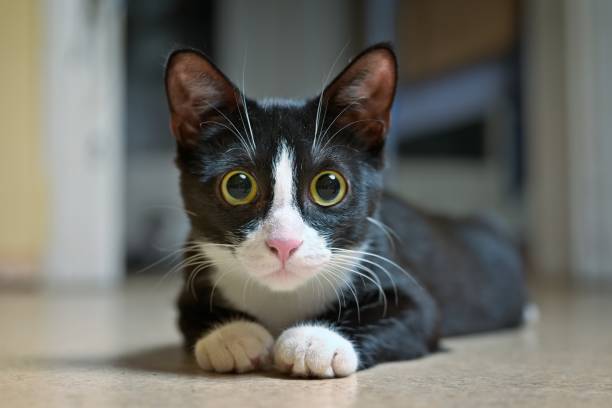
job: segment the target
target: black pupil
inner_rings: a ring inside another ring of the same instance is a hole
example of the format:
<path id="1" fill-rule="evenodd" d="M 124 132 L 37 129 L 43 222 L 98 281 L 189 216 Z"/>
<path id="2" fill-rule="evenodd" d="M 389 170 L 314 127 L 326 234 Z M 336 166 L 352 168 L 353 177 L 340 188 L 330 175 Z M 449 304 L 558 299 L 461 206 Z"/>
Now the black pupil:
<path id="1" fill-rule="evenodd" d="M 316 190 L 321 199 L 325 201 L 331 201 L 337 198 L 340 192 L 341 185 L 337 178 L 334 174 L 324 174 L 317 179 L 316 184 Z"/>
<path id="2" fill-rule="evenodd" d="M 228 193 L 235 199 L 240 200 L 244 199 L 248 196 L 252 189 L 252 185 L 250 180 L 246 174 L 242 173 L 238 173 L 230 177 L 226 185 Z"/>

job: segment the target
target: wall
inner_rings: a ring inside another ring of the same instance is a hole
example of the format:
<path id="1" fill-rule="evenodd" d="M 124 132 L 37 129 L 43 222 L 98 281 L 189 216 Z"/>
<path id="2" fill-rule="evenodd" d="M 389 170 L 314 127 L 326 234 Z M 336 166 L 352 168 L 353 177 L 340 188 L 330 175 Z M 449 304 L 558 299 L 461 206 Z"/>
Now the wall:
<path id="1" fill-rule="evenodd" d="M 37 270 L 46 231 L 46 195 L 41 167 L 40 110 L 40 15 L 39 1 L 34 0 L 0 1 L 0 51 L 2 58 L 0 65 L 0 277 L 23 278 L 34 276 Z"/>
<path id="2" fill-rule="evenodd" d="M 242 86 L 243 65 L 245 69 L 245 87 L 247 96 L 259 98 L 272 96 L 294 98 L 313 96 L 318 93 L 335 60 L 337 60 L 333 74 L 341 69 L 362 45 L 356 35 L 355 21 L 358 15 L 358 3 L 347 0 L 300 0 L 296 1 L 268 0 L 253 1 L 243 0 L 225 0 L 218 3 L 215 51 L 218 56 L 215 61 L 238 86 Z"/>
<path id="3" fill-rule="evenodd" d="M 612 154 L 612 55 L 609 40 L 612 35 L 612 3 L 607 0 L 534 0 L 525 2 L 527 21 L 526 52 L 526 108 L 529 160 L 530 227 L 532 239 L 532 258 L 535 269 L 555 281 L 570 279 L 576 282 L 599 285 L 612 282 L 612 171 L 610 158 Z"/>
<path id="4" fill-rule="evenodd" d="M 567 122 L 569 162 L 568 168 L 571 257 L 572 276 L 590 284 L 612 283 L 612 160 L 612 51 L 610 40 L 612 36 L 612 3 L 608 0 L 589 0 L 579 1 L 565 0 L 567 51 L 566 55 L 567 109 Z"/>
<path id="5" fill-rule="evenodd" d="M 124 79 L 123 42 L 125 3 L 120 1 L 70 0 L 44 0 L 44 60 L 43 103 L 45 163 L 50 183 L 49 206 L 50 210 L 49 237 L 44 266 L 46 280 L 50 285 L 109 286 L 120 281 L 124 274 L 123 217 L 123 150 L 124 142 L 123 123 Z"/>
<path id="6" fill-rule="evenodd" d="M 565 17 L 562 3 L 555 0 L 525 1 L 526 32 L 525 39 L 525 105 L 528 163 L 529 234 L 531 238 L 531 258 L 537 273 L 556 278 L 567 277 L 569 270 L 568 179 L 568 168 L 567 137 L 565 120 L 566 114 L 565 68 L 565 36 L 564 25 Z"/>

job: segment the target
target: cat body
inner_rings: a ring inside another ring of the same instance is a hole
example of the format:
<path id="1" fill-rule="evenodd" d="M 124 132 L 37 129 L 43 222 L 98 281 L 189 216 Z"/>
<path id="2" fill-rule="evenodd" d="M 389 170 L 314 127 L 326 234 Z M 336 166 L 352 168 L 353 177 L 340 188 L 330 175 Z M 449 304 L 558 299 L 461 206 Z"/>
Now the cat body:
<path id="1" fill-rule="evenodd" d="M 165 77 L 172 122 L 172 131 L 177 140 L 177 160 L 184 203 L 192 228 L 185 250 L 185 284 L 179 298 L 179 325 L 187 345 L 204 371 L 245 372 L 260 369 L 272 362 L 279 371 L 298 376 L 323 378 L 344 376 L 382 362 L 418 358 L 437 349 L 440 337 L 514 327 L 521 323 L 525 294 L 520 258 L 512 242 L 483 219 L 453 219 L 427 213 L 383 192 L 384 141 L 396 84 L 396 58 L 389 47 L 382 45 L 369 48 L 353 60 L 316 98 L 304 101 L 251 101 L 197 50 L 178 50 L 170 56 Z"/>

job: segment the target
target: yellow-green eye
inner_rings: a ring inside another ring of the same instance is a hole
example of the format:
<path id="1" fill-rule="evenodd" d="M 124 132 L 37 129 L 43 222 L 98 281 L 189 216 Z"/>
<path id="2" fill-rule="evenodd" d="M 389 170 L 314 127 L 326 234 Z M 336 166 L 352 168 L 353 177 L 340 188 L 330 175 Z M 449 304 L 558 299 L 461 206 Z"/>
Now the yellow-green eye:
<path id="1" fill-rule="evenodd" d="M 223 178 L 221 184 L 221 193 L 224 200 L 229 204 L 235 206 L 248 204 L 254 200 L 257 194 L 257 185 L 253 176 L 244 171 L 238 170 L 234 170 L 226 174 Z"/>
<path id="2" fill-rule="evenodd" d="M 341 174 L 335 171 L 327 170 L 319 173 L 311 180 L 310 189 L 311 197 L 316 204 L 326 207 L 332 206 L 339 203 L 346 196 L 347 190 L 347 182 Z"/>

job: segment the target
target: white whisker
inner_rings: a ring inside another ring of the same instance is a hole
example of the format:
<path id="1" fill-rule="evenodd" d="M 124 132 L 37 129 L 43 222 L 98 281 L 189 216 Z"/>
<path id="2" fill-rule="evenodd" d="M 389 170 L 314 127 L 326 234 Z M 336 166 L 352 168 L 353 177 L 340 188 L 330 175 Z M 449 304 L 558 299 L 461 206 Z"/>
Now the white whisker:
<path id="1" fill-rule="evenodd" d="M 378 283 L 382 286 L 382 284 L 376 273 L 369 268 L 365 266 L 360 264 L 359 262 L 364 262 L 368 264 L 376 267 L 382 271 L 386 275 L 392 286 L 394 292 L 395 302 L 396 306 L 398 303 L 398 291 L 397 286 L 393 277 L 391 273 L 385 268 L 379 264 L 369 260 L 362 257 L 357 257 L 344 254 L 336 254 L 336 257 L 343 259 L 352 264 L 357 263 L 356 267 L 369 272 L 376 277 Z"/>
<path id="2" fill-rule="evenodd" d="M 348 267 L 354 267 L 359 268 L 368 272 L 372 274 L 372 275 L 376 280 L 378 285 L 382 287 L 382 283 L 376 273 L 370 269 L 360 264 L 361 259 L 356 257 L 352 258 L 346 257 L 342 255 L 336 254 L 336 258 L 332 260 L 333 263 L 340 264 L 344 265 Z"/>
<path id="3" fill-rule="evenodd" d="M 179 256 L 180 253 L 184 251 L 184 250 L 185 249 L 182 248 L 175 250 L 149 265 L 134 272 L 136 274 L 140 274 L 156 266 L 173 257 Z"/>
<path id="4" fill-rule="evenodd" d="M 370 121 L 379 122 L 384 124 L 385 123 L 381 120 L 373 119 L 361 119 L 363 120 L 359 120 L 351 122 L 341 128 L 337 131 L 330 137 L 328 139 L 324 145 L 322 149 L 324 150 L 327 146 L 334 138 L 337 135 L 342 131 L 347 128 L 353 125 L 363 122 L 372 122 Z"/>
<path id="5" fill-rule="evenodd" d="M 376 219 L 371 217 L 366 217 L 367 221 L 371 223 L 383 231 L 391 246 L 393 251 L 395 250 L 395 243 L 394 238 L 400 241 L 399 235 L 392 229 L 388 226 L 382 222 Z"/>
<path id="6" fill-rule="evenodd" d="M 212 124 L 214 125 L 223 127 L 232 133 L 239 141 L 242 147 L 247 153 L 252 160 L 251 150 L 250 147 L 247 143 L 243 135 L 237 132 L 228 126 L 222 123 L 215 121 L 206 121 L 200 123 L 201 126 L 207 124 Z"/>
<path id="7" fill-rule="evenodd" d="M 183 207 L 168 205 L 152 205 L 144 208 L 146 209 L 144 210 L 157 209 L 170 209 L 185 213 L 192 216 L 197 217 L 198 215 L 192 211 L 187 210 Z"/>
<path id="8" fill-rule="evenodd" d="M 368 256 L 381 260 L 387 263 L 395 268 L 401 272 L 417 287 L 421 290 L 424 290 L 418 281 L 407 271 L 402 267 L 393 261 L 383 256 L 373 253 L 366 251 L 353 250 L 340 248 L 335 248 L 331 247 L 332 250 L 338 253 L 351 254 L 356 254 Z M 366 262 L 375 265 L 379 265 L 371 261 L 361 258 Z"/>
<path id="9" fill-rule="evenodd" d="M 241 96 L 240 103 L 237 96 L 235 93 L 235 100 L 241 123 L 245 134 L 247 135 L 249 134 L 243 117 L 242 110 L 241 106 L 245 106 Z M 249 148 L 253 153 L 254 156 L 255 152 L 255 147 L 250 143 L 249 144 Z M 251 140 L 249 137 L 249 143 Z"/>
<path id="10" fill-rule="evenodd" d="M 341 301 L 340 296 L 335 286 L 328 278 L 324 273 L 322 273 L 318 275 L 325 280 L 330 286 L 334 292 L 336 296 L 339 308 L 338 314 L 338 318 L 339 320 L 342 312 L 342 308 L 344 299 L 344 296 L 342 297 L 343 301 Z"/>
<path id="11" fill-rule="evenodd" d="M 246 306 L 246 296 L 248 288 L 252 280 L 252 276 L 249 275 L 243 286 L 242 293 L 242 303 L 245 308 Z"/>
<path id="12" fill-rule="evenodd" d="M 252 147 L 253 149 L 253 153 L 255 153 L 256 145 L 252 128 L 250 120 L 248 108 L 246 103 L 246 99 L 245 95 L 246 91 L 245 79 L 246 61 L 246 57 L 247 53 L 246 50 L 243 63 L 242 80 L 242 92 L 241 92 L 244 110 L 245 110 L 245 114 L 250 134 Z"/>
<path id="13" fill-rule="evenodd" d="M 325 130 L 320 139 L 323 140 L 323 139 L 327 134 L 335 122 L 349 109 L 353 106 L 359 104 L 359 100 L 351 103 L 342 109 L 331 122 Z"/>
<path id="14" fill-rule="evenodd" d="M 330 79 L 336 65 L 342 55 L 349 44 L 351 40 L 348 40 L 342 48 L 336 57 L 325 79 L 322 83 L 319 99 L 317 107 L 317 112 L 315 120 L 315 129 L 311 151 L 314 155 L 317 150 L 318 139 L 318 135 L 323 124 L 325 120 L 325 115 L 327 111 L 327 105 L 326 103 L 325 113 L 321 121 L 320 118 L 321 106 L 324 90 L 328 83 Z"/>
<path id="15" fill-rule="evenodd" d="M 330 265 L 333 267 L 330 269 L 326 269 L 325 272 L 330 273 L 334 277 L 343 281 L 353 296 L 355 301 L 356 306 L 357 316 L 358 323 L 360 323 L 360 308 L 359 299 L 356 293 L 356 290 L 350 281 L 342 279 L 341 274 L 339 277 L 335 272 L 342 273 L 336 269 L 340 265 Z M 338 316 L 338 320 L 340 320 L 341 314 L 341 310 L 339 310 Z M 344 295 L 343 298 L 344 300 Z"/>
<path id="16" fill-rule="evenodd" d="M 221 111 L 211 104 L 205 101 L 203 101 L 207 106 L 214 110 L 218 113 L 231 125 L 235 132 L 234 134 L 239 140 L 247 152 L 252 161 L 253 159 L 253 153 L 246 140 L 242 137 L 240 132 L 234 123 Z M 204 123 L 206 122 L 201 122 Z"/>
<path id="17" fill-rule="evenodd" d="M 175 257 L 182 253 L 192 250 L 199 249 L 200 245 L 209 246 L 207 245 L 216 246 L 226 246 L 235 247 L 235 245 L 223 244 L 200 243 L 193 241 L 182 244 L 180 244 L 180 248 L 174 249 L 173 248 L 167 249 L 173 251 L 158 260 L 149 265 L 134 272 L 135 274 L 139 274 L 151 269 L 156 266 L 173 257 Z M 160 250 L 164 250 L 163 248 L 159 248 Z"/>
<path id="18" fill-rule="evenodd" d="M 225 276 L 227 275 L 228 271 L 224 271 L 215 281 L 211 290 L 210 296 L 209 309 L 212 313 L 213 308 L 213 304 L 214 294 L 216 289 L 218 285 Z"/>
<path id="19" fill-rule="evenodd" d="M 382 299 L 383 303 L 383 317 L 387 315 L 388 301 L 386 295 L 381 285 L 379 280 L 376 280 L 369 276 L 365 274 L 346 266 L 340 264 L 336 264 L 333 266 L 340 268 L 345 271 L 351 273 L 355 274 L 361 277 L 366 279 L 372 283 L 376 286 L 379 292 L 379 299 Z"/>

